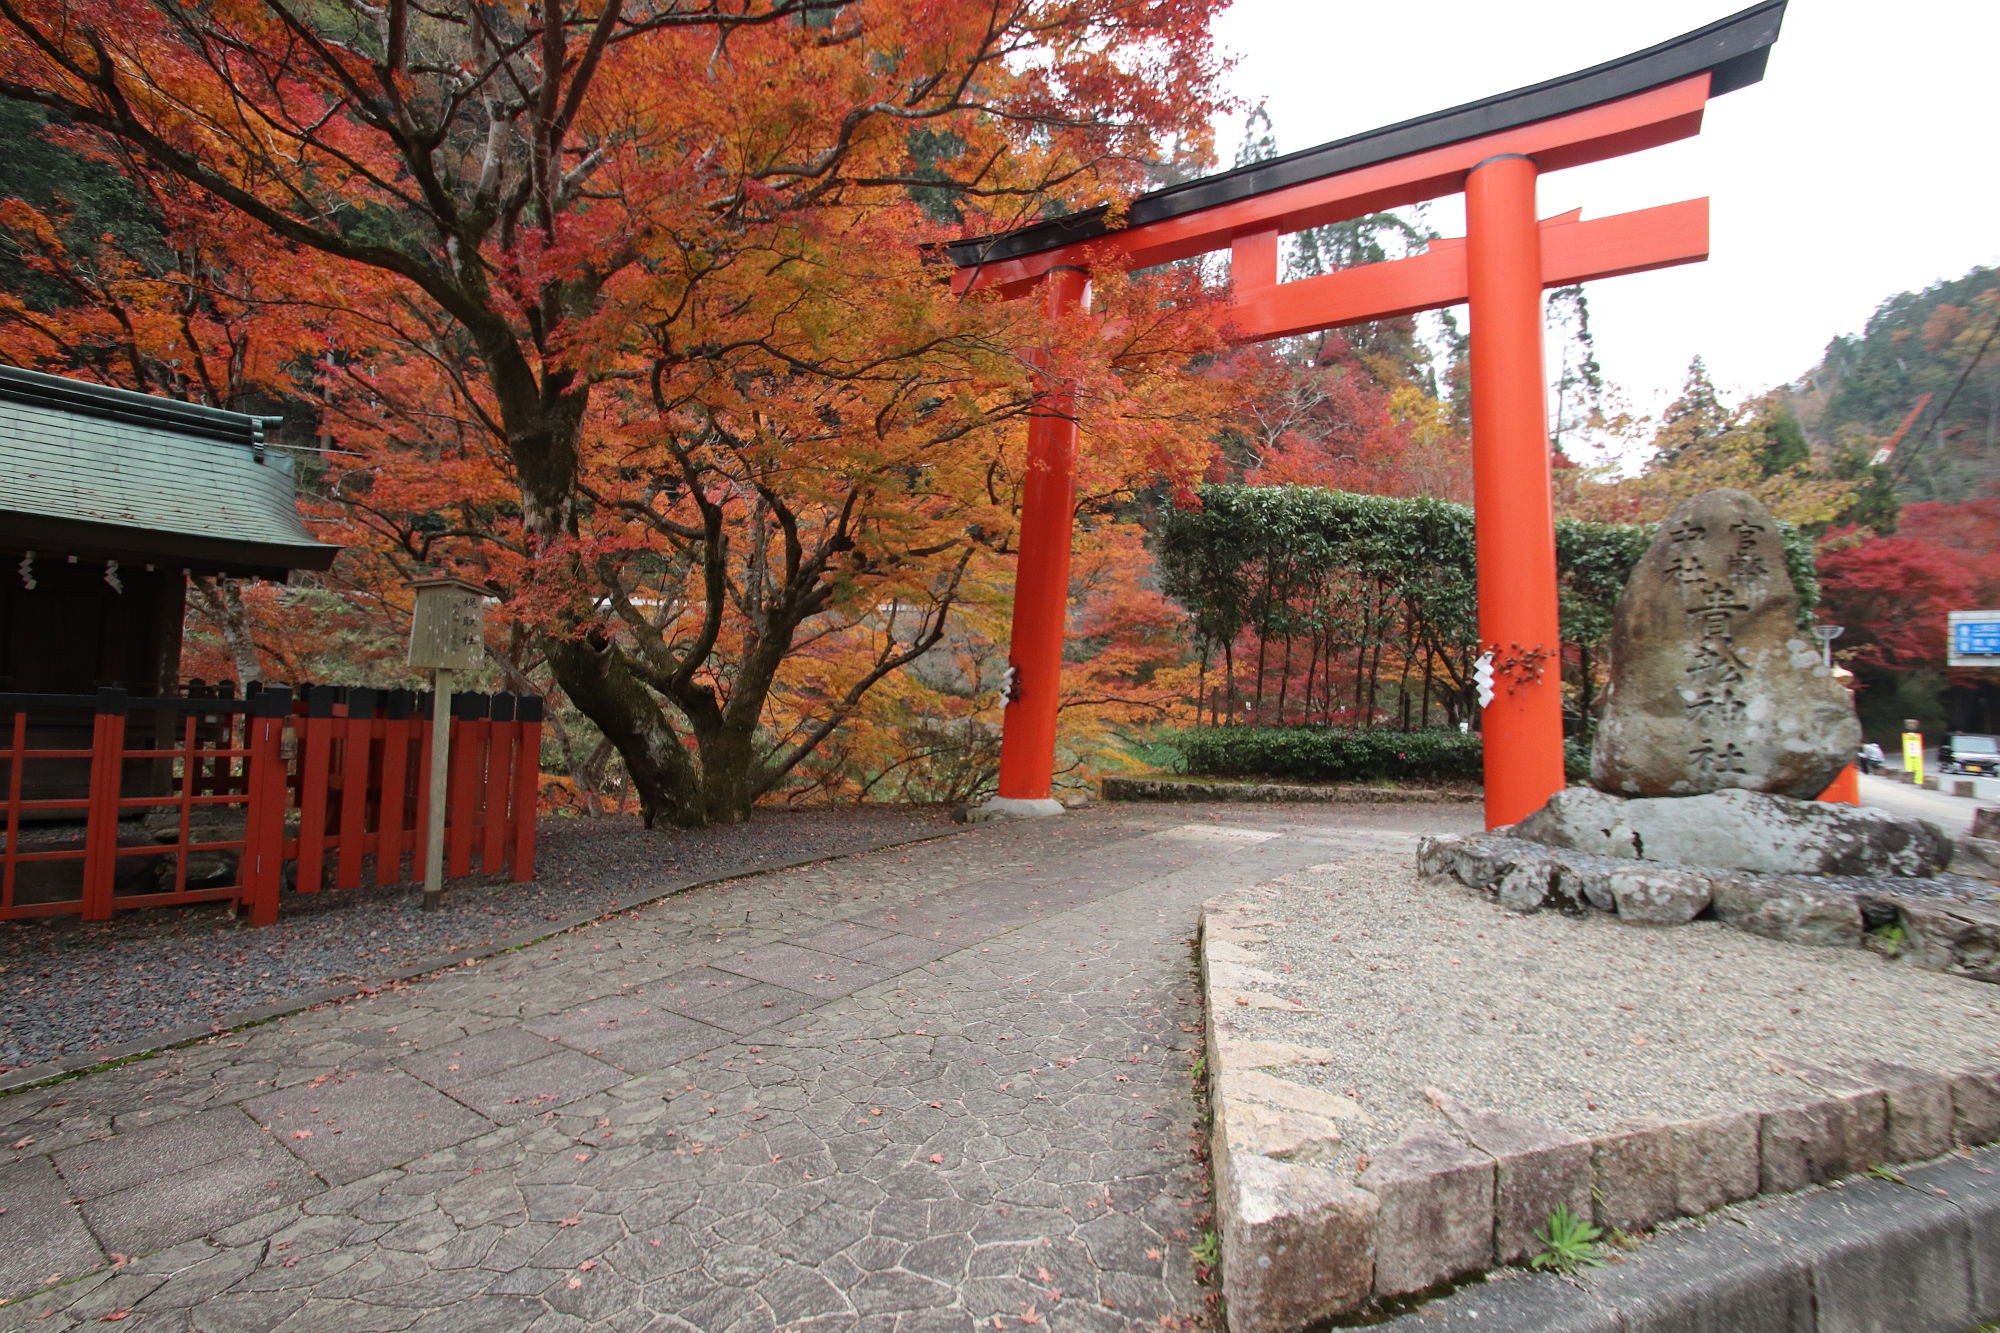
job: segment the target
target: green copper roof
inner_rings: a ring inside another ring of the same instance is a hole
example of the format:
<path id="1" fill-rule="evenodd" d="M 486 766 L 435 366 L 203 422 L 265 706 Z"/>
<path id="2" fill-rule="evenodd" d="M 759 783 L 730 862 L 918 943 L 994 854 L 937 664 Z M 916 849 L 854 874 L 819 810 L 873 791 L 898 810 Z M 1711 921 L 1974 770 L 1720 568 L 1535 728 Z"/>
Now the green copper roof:
<path id="1" fill-rule="evenodd" d="M 325 569 L 340 548 L 315 542 L 297 512 L 291 459 L 262 442 L 264 419 L 0 366 L 0 545 L 50 554 L 183 566 L 198 570 L 278 576 L 295 568 Z"/>

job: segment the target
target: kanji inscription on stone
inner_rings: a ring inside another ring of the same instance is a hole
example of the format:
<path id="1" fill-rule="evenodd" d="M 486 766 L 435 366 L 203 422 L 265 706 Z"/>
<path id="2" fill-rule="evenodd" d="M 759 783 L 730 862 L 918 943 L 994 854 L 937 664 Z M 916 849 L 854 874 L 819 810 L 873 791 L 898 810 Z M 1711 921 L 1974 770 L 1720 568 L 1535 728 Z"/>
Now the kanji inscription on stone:
<path id="1" fill-rule="evenodd" d="M 1824 790 L 1860 743 L 1850 697 L 1831 675 L 1798 622 L 1798 603 L 1787 569 L 1779 525 L 1757 500 L 1742 491 L 1718 490 L 1694 498 L 1662 523 L 1618 605 L 1611 643 L 1612 670 L 1593 745 L 1592 782 L 1603 790 L 1637 796 L 1691 795 L 1735 787 L 1810 798 Z"/>

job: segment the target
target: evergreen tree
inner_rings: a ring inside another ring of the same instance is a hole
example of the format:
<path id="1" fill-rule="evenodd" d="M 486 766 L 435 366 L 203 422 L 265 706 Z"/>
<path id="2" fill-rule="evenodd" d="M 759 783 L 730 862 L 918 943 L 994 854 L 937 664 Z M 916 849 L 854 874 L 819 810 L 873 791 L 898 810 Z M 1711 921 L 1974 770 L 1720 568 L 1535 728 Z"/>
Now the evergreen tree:
<path id="1" fill-rule="evenodd" d="M 1697 353 L 1689 364 L 1680 395 L 1662 414 L 1660 433 L 1661 461 L 1669 462 L 1727 433 L 1731 427 L 1730 414 L 1723 404 L 1707 371 L 1703 358 Z"/>
<path id="2" fill-rule="evenodd" d="M 1804 431 L 1790 407 L 1780 402 L 1773 409 L 1766 421 L 1764 430 L 1765 440 L 1759 459 L 1763 475 L 1769 477 L 1788 470 L 1808 461 L 1811 453 Z"/>
<path id="3" fill-rule="evenodd" d="M 1264 104 L 1260 102 L 1247 116 L 1243 136 L 1232 164 L 1234 168 L 1240 168 L 1278 157 L 1273 123 Z"/>
<path id="4" fill-rule="evenodd" d="M 1547 326 L 1562 331 L 1564 336 L 1562 364 L 1556 382 L 1551 427 L 1551 446 L 1561 452 L 1566 435 L 1573 429 L 1586 429 L 1602 423 L 1605 383 L 1595 353 L 1594 336 L 1591 330 L 1588 301 L 1581 284 L 1576 284 L 1549 292 L 1544 318 Z"/>

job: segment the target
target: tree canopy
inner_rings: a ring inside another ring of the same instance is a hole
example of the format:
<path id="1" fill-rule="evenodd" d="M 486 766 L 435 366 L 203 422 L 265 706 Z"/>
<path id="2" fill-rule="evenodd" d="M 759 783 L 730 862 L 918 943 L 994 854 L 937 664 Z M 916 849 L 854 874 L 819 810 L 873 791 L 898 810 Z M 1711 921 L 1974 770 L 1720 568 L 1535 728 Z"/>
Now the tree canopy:
<path id="1" fill-rule="evenodd" d="M 1148 283 L 1101 283 L 1101 325 L 1041 328 L 1020 307 L 954 300 L 922 263 L 923 243 L 1126 196 L 1177 143 L 1201 143 L 1215 102 L 1207 23 L 1220 0 L 787 0 L 658 4 L 573 0 L 537 5 L 26 0 L 0 11 L 0 96 L 41 109 L 59 139 L 152 190 L 168 253 L 83 264 L 68 200 L 22 201 L 3 222 L 51 284 L 124 265 L 54 320 L 21 303 L 9 336 L 50 363 L 102 348 L 103 375 L 144 387 L 148 364 L 207 370 L 219 400 L 284 381 L 347 451 L 328 458 L 329 520 L 357 549 L 348 574 L 380 591 L 420 567 L 447 567 L 486 581 L 507 599 L 522 654 L 532 651 L 622 756 L 650 820 L 735 820 L 857 709 L 872 686 L 938 641 L 985 563 L 1009 557 L 1027 379 L 1022 350 L 1047 344 L 1052 371 L 1076 378 L 1097 441 L 1084 489 L 1100 497 L 1200 468 L 1207 448 L 1178 366 L 1210 339 L 1194 300 L 1163 300 Z"/>

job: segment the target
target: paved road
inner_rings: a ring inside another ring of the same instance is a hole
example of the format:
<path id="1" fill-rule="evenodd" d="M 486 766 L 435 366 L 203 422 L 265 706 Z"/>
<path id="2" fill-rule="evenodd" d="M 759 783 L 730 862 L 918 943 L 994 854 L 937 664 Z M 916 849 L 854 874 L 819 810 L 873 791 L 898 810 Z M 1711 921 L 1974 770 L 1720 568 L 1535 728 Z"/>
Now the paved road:
<path id="1" fill-rule="evenodd" d="M 1969 833 L 1974 810 L 1993 803 L 1907 785 L 1898 779 L 1876 775 L 1865 775 L 1859 780 L 1863 805 L 1887 810 L 1899 815 L 1931 819 L 1953 836 Z"/>
<path id="2" fill-rule="evenodd" d="M 1056 821 L 982 826 L 937 842 L 701 889 L 487 962 L 0 1102 L 0 1294 L 24 1298 L 0 1311 L 0 1330 L 73 1328 L 125 1312 L 121 1330 L 403 1330 L 894 1333 L 1042 1326 L 1080 1332 L 1207 1326 L 1207 1301 L 1190 1259 L 1206 1209 L 1189 1067 L 1199 1016 L 1189 948 L 1200 900 L 1400 834 L 1475 826 L 1472 809 L 1103 807 Z"/>

